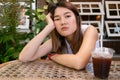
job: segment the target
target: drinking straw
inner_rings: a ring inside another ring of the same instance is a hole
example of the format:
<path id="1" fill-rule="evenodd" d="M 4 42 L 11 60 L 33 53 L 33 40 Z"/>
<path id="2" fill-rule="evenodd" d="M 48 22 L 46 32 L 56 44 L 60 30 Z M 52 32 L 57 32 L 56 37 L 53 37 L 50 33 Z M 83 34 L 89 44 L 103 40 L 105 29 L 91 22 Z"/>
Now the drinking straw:
<path id="1" fill-rule="evenodd" d="M 100 46 L 102 51 L 103 45 L 103 37 L 104 29 L 103 31 L 104 23 L 104 0 L 102 0 L 102 4 L 101 2 L 102 6 L 102 10 L 103 10 L 101 18 L 101 26 L 100 30 L 101 28 L 100 40 Z"/>

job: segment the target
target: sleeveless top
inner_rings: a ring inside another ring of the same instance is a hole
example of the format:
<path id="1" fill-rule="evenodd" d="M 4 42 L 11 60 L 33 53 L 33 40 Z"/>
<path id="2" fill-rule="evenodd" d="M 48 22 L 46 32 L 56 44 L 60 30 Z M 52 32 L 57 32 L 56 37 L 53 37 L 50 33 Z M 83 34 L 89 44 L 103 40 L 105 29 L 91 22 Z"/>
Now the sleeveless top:
<path id="1" fill-rule="evenodd" d="M 88 64 L 86 65 L 85 69 L 92 74 L 93 74 L 93 68 L 92 61 L 92 57 L 91 57 Z M 71 49 L 69 44 L 66 39 L 65 41 L 67 45 L 67 49 L 69 50 L 63 50 L 64 53 L 72 54 L 72 49 Z M 81 25 L 82 34 L 84 35 L 84 33 L 87 29 L 89 26 L 90 25 Z M 99 40 L 97 40 L 96 43 L 95 48 L 98 47 L 99 47 Z"/>
<path id="2" fill-rule="evenodd" d="M 66 53 L 68 53 L 72 54 L 72 49 L 71 49 L 69 44 L 66 39 L 65 41 L 67 45 L 67 49 L 69 50 L 65 50 L 62 52 Z M 89 26 L 90 25 L 81 25 L 82 34 L 84 35 L 84 33 Z M 96 43 L 95 47 L 99 47 L 99 40 L 97 40 Z"/>

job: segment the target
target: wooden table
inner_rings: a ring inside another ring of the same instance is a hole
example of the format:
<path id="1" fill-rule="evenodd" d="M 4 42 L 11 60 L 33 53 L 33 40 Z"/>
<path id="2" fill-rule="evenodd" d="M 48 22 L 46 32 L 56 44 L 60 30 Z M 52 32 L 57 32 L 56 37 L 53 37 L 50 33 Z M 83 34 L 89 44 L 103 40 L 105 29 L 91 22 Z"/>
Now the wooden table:
<path id="1" fill-rule="evenodd" d="M 63 66 L 49 60 L 38 60 L 31 62 L 24 63 L 17 60 L 13 61 L 11 61 L 3 64 L 1 65 L 0 66 L 0 80 L 96 80 L 97 78 L 93 75 L 89 73 L 85 70 L 76 70 Z M 120 80 L 120 61 L 112 61 L 111 70 L 110 69 L 110 74 L 107 80 Z"/>

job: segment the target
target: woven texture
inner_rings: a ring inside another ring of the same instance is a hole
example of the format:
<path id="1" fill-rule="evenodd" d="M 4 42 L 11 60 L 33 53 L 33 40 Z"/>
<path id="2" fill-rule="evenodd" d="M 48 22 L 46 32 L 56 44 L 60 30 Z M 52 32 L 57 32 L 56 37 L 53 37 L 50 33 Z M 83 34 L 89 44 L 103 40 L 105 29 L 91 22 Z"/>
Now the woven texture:
<path id="1" fill-rule="evenodd" d="M 39 60 L 32 62 L 23 63 L 17 60 L 15 61 L 13 61 L 9 62 L 0 68 L 0 80 L 89 80 L 94 79 L 96 78 L 85 70 L 81 70 L 79 71 L 63 66 L 58 64 L 51 61 Z M 114 63 L 116 62 L 112 62 L 112 64 L 110 74 L 108 78 L 108 79 L 112 80 L 110 79 L 119 80 L 120 78 L 120 62 Z"/>

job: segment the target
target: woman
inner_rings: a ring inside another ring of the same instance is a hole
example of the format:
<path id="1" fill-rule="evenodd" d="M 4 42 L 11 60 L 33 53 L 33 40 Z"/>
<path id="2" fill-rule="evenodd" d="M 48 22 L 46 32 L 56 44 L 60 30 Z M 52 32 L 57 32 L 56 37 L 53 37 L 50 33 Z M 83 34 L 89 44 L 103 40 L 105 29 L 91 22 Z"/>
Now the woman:
<path id="1" fill-rule="evenodd" d="M 49 55 L 50 59 L 62 65 L 79 70 L 85 68 L 89 61 L 91 56 L 91 52 L 96 46 L 96 42 L 98 38 L 98 34 L 96 28 L 90 25 L 81 25 L 81 21 L 80 18 L 79 13 L 75 7 L 70 3 L 64 0 L 55 4 L 51 4 L 49 7 L 48 12 L 49 12 L 47 16 L 46 17 L 47 23 L 48 23 L 44 29 L 37 35 L 24 47 L 19 56 L 19 60 L 24 62 L 31 61 L 48 54 L 48 53 L 52 52 L 56 53 L 54 55 L 50 56 Z M 45 42 L 46 43 L 41 44 L 42 42 L 51 32 L 51 36 L 50 39 Z"/>

